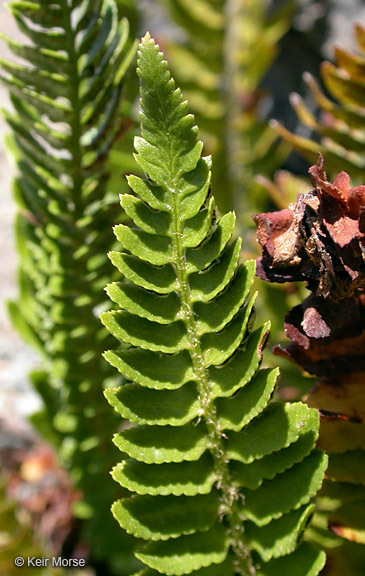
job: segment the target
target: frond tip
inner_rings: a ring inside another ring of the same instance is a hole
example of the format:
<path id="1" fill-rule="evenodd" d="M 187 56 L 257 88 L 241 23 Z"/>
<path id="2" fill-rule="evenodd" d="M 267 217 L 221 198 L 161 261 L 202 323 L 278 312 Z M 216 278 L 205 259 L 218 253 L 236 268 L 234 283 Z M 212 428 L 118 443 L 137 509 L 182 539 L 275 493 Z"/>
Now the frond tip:
<path id="1" fill-rule="evenodd" d="M 296 576 L 316 576 L 324 565 L 324 555 L 305 543 L 297 549 L 297 543 L 313 511 L 312 498 L 321 485 L 327 458 L 314 447 L 318 432 L 318 413 L 302 404 L 284 405 L 269 403 L 275 387 L 278 370 L 259 370 L 263 349 L 269 333 L 269 323 L 253 331 L 253 298 L 248 298 L 255 272 L 254 262 L 239 263 L 241 240 L 233 238 L 235 219 L 233 213 L 220 217 L 210 194 L 210 159 L 201 157 L 202 145 L 198 140 L 196 124 L 172 78 L 158 46 L 148 34 L 140 45 L 138 70 L 141 86 L 141 136 L 136 139 L 136 159 L 149 178 L 129 177 L 133 194 L 122 196 L 121 202 L 136 227 L 116 227 L 115 232 L 124 249 L 109 256 L 122 275 L 121 281 L 110 285 L 107 291 L 120 308 L 100 316 L 110 332 L 124 343 L 120 350 L 106 353 L 106 359 L 124 375 L 128 383 L 105 393 L 110 404 L 133 424 L 116 435 L 114 441 L 125 456 L 113 471 L 113 478 L 135 495 L 116 501 L 112 511 L 124 531 L 149 542 L 135 554 L 148 568 L 138 576 L 193 574 L 197 576 L 270 576 L 286 573 Z"/>

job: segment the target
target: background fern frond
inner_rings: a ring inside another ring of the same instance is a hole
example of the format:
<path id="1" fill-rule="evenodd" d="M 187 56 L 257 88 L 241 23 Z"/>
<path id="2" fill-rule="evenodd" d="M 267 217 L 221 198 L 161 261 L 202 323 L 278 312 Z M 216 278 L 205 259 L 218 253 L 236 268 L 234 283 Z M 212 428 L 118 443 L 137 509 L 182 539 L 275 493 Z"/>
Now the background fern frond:
<path id="1" fill-rule="evenodd" d="M 358 44 L 358 54 L 352 53 L 339 47 L 335 49 L 335 64 L 328 62 L 323 62 L 321 69 L 321 76 L 325 87 L 330 96 L 326 96 L 313 76 L 309 74 L 305 74 L 304 78 L 313 96 L 319 111 L 319 118 L 310 112 L 301 97 L 297 94 L 292 94 L 291 101 L 299 119 L 312 131 L 318 141 L 292 134 L 285 127 L 275 123 L 277 130 L 282 137 L 292 145 L 294 149 L 311 163 L 316 163 L 319 150 L 325 158 L 326 166 L 330 173 L 336 174 L 340 168 L 348 172 L 354 182 L 363 183 L 365 171 L 365 115 L 364 111 L 365 91 L 365 56 L 364 49 L 365 27 L 357 23 L 354 28 L 354 34 Z"/>
<path id="2" fill-rule="evenodd" d="M 261 0 L 199 0 L 161 0 L 183 32 L 185 39 L 178 43 L 170 41 L 164 42 L 172 71 L 188 100 L 200 128 L 206 151 L 213 156 L 214 164 L 213 185 L 216 192 L 218 206 L 223 210 L 237 209 L 240 220 L 244 220 L 242 212 L 247 211 L 247 188 L 256 172 L 269 174 L 279 165 L 286 146 L 282 146 L 281 152 L 273 146 L 277 139 L 274 131 L 259 118 L 258 105 L 260 98 L 259 84 L 275 58 L 279 41 L 290 25 L 292 3 L 288 3 L 285 8 L 269 15 L 267 4 Z"/>
<path id="3" fill-rule="evenodd" d="M 106 357 L 128 380 L 122 387 L 109 389 L 104 393 L 112 407 L 132 424 L 115 435 L 114 442 L 123 453 L 123 461 L 114 468 L 113 478 L 133 494 L 114 503 L 113 512 L 122 529 L 148 543 L 135 554 L 148 567 L 140 575 L 180 575 L 184 574 L 232 576 L 262 574 L 317 575 L 324 565 L 324 555 L 310 546 L 296 546 L 313 511 L 311 500 L 321 485 L 327 458 L 314 447 L 317 438 L 318 414 L 303 404 L 283 405 L 271 402 L 278 370 L 258 370 L 269 331 L 269 322 L 254 331 L 253 298 L 248 298 L 255 272 L 254 262 L 239 263 L 241 239 L 234 239 L 234 214 L 220 217 L 210 193 L 210 158 L 201 157 L 202 144 L 197 138 L 197 126 L 154 41 L 147 35 L 140 46 L 138 71 L 141 85 L 141 136 L 135 139 L 136 159 L 149 178 L 129 177 L 132 193 L 121 197 L 122 205 L 136 226 L 115 226 L 115 234 L 124 249 L 109 256 L 122 275 L 120 281 L 107 286 L 108 293 L 120 308 L 101 314 L 103 324 L 122 344 L 120 349 L 107 352 Z"/>
<path id="4" fill-rule="evenodd" d="M 109 517 L 108 508 L 113 499 L 114 484 L 108 481 L 108 471 L 115 458 L 107 442 L 117 423 L 103 403 L 102 391 L 112 376 L 101 356 L 108 340 L 107 332 L 100 329 L 97 313 L 104 304 L 103 286 L 110 275 L 110 265 L 105 253 L 114 244 L 110 228 L 119 210 L 116 196 L 108 194 L 108 158 L 111 147 L 122 127 L 121 99 L 124 76 L 136 53 L 126 19 L 119 20 L 115 0 L 79 1 L 56 0 L 51 3 L 42 0 L 12 1 L 9 7 L 20 29 L 29 39 L 24 43 L 3 37 L 18 61 L 1 61 L 1 79 L 10 91 L 14 111 L 4 113 L 12 132 L 8 139 L 8 146 L 16 162 L 17 174 L 14 184 L 14 194 L 18 204 L 17 243 L 20 260 L 19 280 L 20 292 L 18 300 L 10 304 L 10 313 L 16 326 L 43 357 L 43 369 L 35 375 L 34 382 L 45 403 L 45 409 L 33 417 L 33 422 L 43 435 L 57 444 L 62 462 L 68 467 L 75 483 L 83 491 L 84 499 L 75 510 L 77 515 L 88 520 L 85 535 L 88 539 L 94 558 L 128 554 L 127 544 L 120 545 L 120 537 Z M 125 572 L 128 573 L 127 558 L 123 559 Z"/>

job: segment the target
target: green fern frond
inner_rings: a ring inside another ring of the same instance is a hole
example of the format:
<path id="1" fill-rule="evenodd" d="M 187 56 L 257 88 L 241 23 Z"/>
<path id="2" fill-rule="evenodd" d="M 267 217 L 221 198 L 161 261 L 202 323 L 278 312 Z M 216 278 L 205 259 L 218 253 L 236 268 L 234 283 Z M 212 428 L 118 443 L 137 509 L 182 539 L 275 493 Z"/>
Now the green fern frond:
<path id="1" fill-rule="evenodd" d="M 263 0 L 161 0 L 162 4 L 166 5 L 173 19 L 183 29 L 186 39 L 178 43 L 170 41 L 164 43 L 172 70 L 177 82 L 183 89 L 200 128 L 206 151 L 213 156 L 214 163 L 213 186 L 216 191 L 218 206 L 223 210 L 237 209 L 241 213 L 247 210 L 247 188 L 254 174 L 259 173 L 272 174 L 287 146 L 282 146 L 281 152 L 274 147 L 277 139 L 274 131 L 264 122 L 259 119 L 257 104 L 260 98 L 259 84 L 275 58 L 279 41 L 289 27 L 291 12 L 289 1 L 285 9 L 278 11 L 272 16 L 268 16 L 267 3 Z"/>
<path id="2" fill-rule="evenodd" d="M 326 456 L 314 448 L 318 432 L 318 412 L 300 403 L 289 405 L 270 403 L 278 370 L 259 370 L 263 349 L 269 333 L 269 322 L 254 331 L 253 298 L 248 298 L 255 272 L 254 262 L 239 263 L 241 240 L 233 238 L 234 215 L 219 216 L 210 193 L 210 158 L 201 157 L 202 147 L 195 124 L 155 42 L 147 34 L 140 47 L 138 72 L 141 84 L 141 136 L 135 139 L 136 159 L 149 178 L 129 177 L 132 194 L 122 195 L 121 203 L 136 227 L 115 226 L 115 232 L 124 249 L 109 256 L 123 278 L 106 289 L 119 308 L 101 315 L 102 322 L 122 344 L 120 349 L 105 353 L 107 360 L 121 372 L 127 381 L 122 387 L 109 389 L 104 393 L 112 407 L 132 424 L 116 434 L 114 442 L 123 453 L 123 461 L 113 469 L 113 478 L 134 495 L 116 501 L 111 510 L 124 531 L 149 542 L 135 554 L 147 567 L 139 576 L 194 574 L 198 576 L 268 575 L 316 576 L 324 565 L 324 555 L 305 543 L 297 549 L 298 541 L 313 511 L 311 499 L 320 487 L 326 464 Z"/>
<path id="3" fill-rule="evenodd" d="M 24 43 L 2 36 L 17 61 L 1 61 L 1 79 L 10 92 L 14 110 L 3 112 L 12 132 L 7 142 L 16 162 L 17 175 L 14 184 L 14 194 L 18 204 L 17 245 L 20 258 L 19 284 L 20 295 L 17 301 L 10 304 L 10 312 L 14 322 L 27 340 L 42 354 L 44 369 L 36 374 L 34 382 L 44 401 L 45 409 L 33 417 L 33 422 L 48 439 L 58 443 L 60 456 L 86 500 L 79 505 L 76 514 L 88 519 L 88 537 L 94 554 L 112 557 L 120 547 L 120 538 L 109 519 L 108 508 L 113 499 L 113 482 L 100 491 L 114 457 L 107 442 L 117 423 L 104 406 L 103 389 L 113 375 L 100 356 L 108 341 L 108 333 L 100 328 L 98 313 L 105 304 L 102 288 L 110 274 L 110 264 L 105 254 L 113 246 L 114 238 L 109 230 L 119 210 L 117 197 L 107 193 L 109 150 L 122 128 L 121 99 L 124 76 L 135 55 L 136 46 L 131 39 L 127 19 L 119 21 L 115 0 L 53 0 L 11 1 L 9 8 L 19 27 L 29 40 Z"/>
<path id="4" fill-rule="evenodd" d="M 325 87 L 332 99 L 325 95 L 316 81 L 310 74 L 306 74 L 304 78 L 315 100 L 321 115 L 319 120 L 310 112 L 298 94 L 293 94 L 290 100 L 300 120 L 319 137 L 319 143 L 309 139 L 292 134 L 281 125 L 275 124 L 278 132 L 303 156 L 312 164 L 316 163 L 319 150 L 325 158 L 327 169 L 337 174 L 339 167 L 348 172 L 353 180 L 362 184 L 365 172 L 365 114 L 364 110 L 365 92 L 365 28 L 359 24 L 354 27 L 355 37 L 357 37 L 359 54 L 352 53 L 344 49 L 336 48 L 335 53 L 336 65 L 329 62 L 323 62 L 321 69 L 321 75 Z"/>

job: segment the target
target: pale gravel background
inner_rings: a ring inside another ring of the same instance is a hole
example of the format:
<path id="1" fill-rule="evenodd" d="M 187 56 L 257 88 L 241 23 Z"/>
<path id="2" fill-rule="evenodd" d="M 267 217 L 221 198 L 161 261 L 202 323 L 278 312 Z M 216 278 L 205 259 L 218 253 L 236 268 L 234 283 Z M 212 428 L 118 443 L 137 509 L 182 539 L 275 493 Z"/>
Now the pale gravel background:
<path id="1" fill-rule="evenodd" d="M 29 386 L 27 376 L 29 370 L 37 365 L 37 358 L 12 329 L 6 311 L 5 301 L 16 297 L 16 257 L 14 248 L 13 227 L 15 208 L 11 198 L 11 170 L 2 145 L 3 134 L 6 128 L 3 120 L 0 116 L 0 262 L 0 418 L 11 424 L 24 425 L 26 416 L 34 411 L 40 404 L 37 396 Z M 329 46 L 336 40 L 341 46 L 353 47 L 352 24 L 354 20 L 365 22 L 365 0 L 324 0 L 317 2 L 310 0 L 301 0 L 302 6 L 312 5 L 316 8 L 309 13 L 305 10 L 305 18 L 298 22 L 300 28 L 312 27 L 313 22 L 307 22 L 308 18 L 315 20 L 318 14 L 325 14 L 331 6 L 331 14 L 327 21 L 328 29 L 322 55 L 330 56 Z M 140 0 L 145 16 L 144 30 L 149 29 L 152 34 L 160 34 L 167 31 L 175 36 L 180 37 L 175 27 L 167 27 L 160 7 L 155 0 Z M 5 8 L 5 2 L 0 0 L 0 31 L 16 38 L 20 36 L 15 24 Z M 0 84 L 0 107 L 9 106 L 6 89 Z M 4 43 L 0 42 L 0 57 L 8 57 Z M 274 5 L 282 0 L 271 0 Z M 314 33 L 318 40 L 321 35 Z M 287 89 L 284 99 L 287 100 Z"/>
<path id="2" fill-rule="evenodd" d="M 37 365 L 37 360 L 30 348 L 26 346 L 11 326 L 6 309 L 6 301 L 16 297 L 17 292 L 16 283 L 16 257 L 14 245 L 13 228 L 15 209 L 11 196 L 11 175 L 12 171 L 6 158 L 3 143 L 3 137 L 7 126 L 0 115 L 0 419 L 4 419 L 9 425 L 18 425 L 18 421 L 24 421 L 24 417 L 34 411 L 39 405 L 39 399 L 27 383 L 27 374 L 30 368 Z M 14 22 L 5 8 L 5 2 L 0 3 L 0 31 L 14 38 L 21 37 Z M 0 107 L 10 107 L 6 89 L 0 83 Z M 9 55 L 5 45 L 1 41 L 0 48 L 0 56 L 5 58 Z"/>

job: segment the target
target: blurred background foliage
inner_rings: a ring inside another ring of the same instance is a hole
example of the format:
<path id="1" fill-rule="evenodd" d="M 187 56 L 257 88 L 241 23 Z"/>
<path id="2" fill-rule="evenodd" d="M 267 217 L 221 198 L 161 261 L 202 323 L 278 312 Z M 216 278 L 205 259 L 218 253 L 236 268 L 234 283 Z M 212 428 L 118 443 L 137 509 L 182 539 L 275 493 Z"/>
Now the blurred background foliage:
<path id="1" fill-rule="evenodd" d="M 353 110 L 346 94 L 337 85 L 338 76 L 354 70 L 345 54 L 356 47 L 352 24 L 365 21 L 365 6 L 362 0 L 116 0 L 119 16 L 129 18 L 131 37 L 138 37 L 148 29 L 156 38 L 165 52 L 171 69 L 199 124 L 206 151 L 214 156 L 213 192 L 222 211 L 234 209 L 238 212 L 238 233 L 244 233 L 244 257 L 258 255 L 250 214 L 287 207 L 299 193 L 311 189 L 306 173 L 308 166 L 316 160 L 317 149 L 324 153 L 331 177 L 342 169 L 347 169 L 355 185 L 364 175 L 364 126 L 362 113 Z M 120 113 L 122 118 L 120 132 L 108 157 L 108 198 L 115 198 L 127 188 L 124 175 L 139 170 L 132 156 L 138 113 L 137 82 L 133 64 L 126 79 Z M 283 320 L 287 311 L 304 298 L 305 288 L 297 286 L 270 286 L 257 280 L 264 304 L 257 311 L 260 320 L 271 318 L 272 324 L 272 345 L 284 341 Z M 32 533 L 31 521 L 25 521 L 15 506 L 17 495 L 12 493 L 12 500 L 4 499 L 8 489 L 3 487 L 1 493 L 0 516 L 8 526 L 14 526 L 15 548 L 23 546 L 43 550 L 44 542 Z M 282 370 L 280 396 L 287 400 L 296 399 L 308 390 L 313 380 L 292 366 L 267 354 L 266 364 L 280 364 Z M 1 528 L 0 565 L 11 546 L 7 530 Z M 71 524 L 60 550 L 67 550 L 69 538 L 79 538 Z M 362 108 L 363 86 L 354 105 Z M 353 126 L 355 113 L 356 122 L 362 122 L 360 131 Z M 334 43 L 344 48 L 333 54 Z M 1 573 L 13 575 L 8 566 Z M 6 468 L 7 454 L 1 453 Z M 326 58 L 337 64 L 322 63 Z M 328 124 L 329 113 L 335 121 Z M 355 565 L 358 552 L 353 552 Z M 270 121 L 273 117 L 277 122 L 273 125 Z M 46 541 L 44 550 L 50 550 Z"/>

